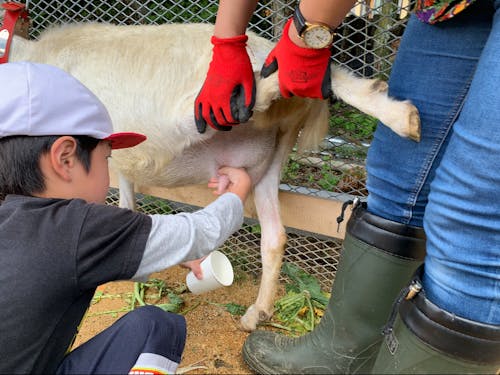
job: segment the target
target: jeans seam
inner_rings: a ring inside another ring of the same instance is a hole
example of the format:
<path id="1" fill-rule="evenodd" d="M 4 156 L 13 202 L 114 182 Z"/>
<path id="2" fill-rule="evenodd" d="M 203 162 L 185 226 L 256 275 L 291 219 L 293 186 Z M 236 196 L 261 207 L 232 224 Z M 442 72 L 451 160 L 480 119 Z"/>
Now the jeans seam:
<path id="1" fill-rule="evenodd" d="M 407 203 L 408 209 L 404 211 L 407 220 L 406 224 L 410 223 L 413 216 L 413 211 L 418 197 L 427 179 L 433 164 L 444 142 L 447 138 L 455 122 L 460 114 L 466 100 L 468 91 L 471 85 L 475 70 L 474 70 L 470 76 L 460 95 L 458 95 L 453 108 L 457 109 L 450 111 L 449 118 L 444 122 L 449 124 L 443 128 L 444 130 L 443 136 L 439 138 L 439 142 L 435 143 L 432 148 L 432 152 L 427 153 L 429 156 L 423 165 L 419 174 L 419 178 L 416 180 L 421 182 L 415 185 L 415 189 L 409 196 Z"/>

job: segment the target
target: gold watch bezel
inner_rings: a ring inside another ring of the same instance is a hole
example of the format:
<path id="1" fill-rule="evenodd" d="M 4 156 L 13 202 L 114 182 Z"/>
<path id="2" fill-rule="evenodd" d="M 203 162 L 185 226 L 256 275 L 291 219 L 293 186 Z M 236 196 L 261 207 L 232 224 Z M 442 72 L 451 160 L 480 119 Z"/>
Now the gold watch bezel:
<path id="1" fill-rule="evenodd" d="M 295 8 L 293 18 L 293 22 L 296 30 L 299 37 L 304 43 L 308 48 L 319 49 L 325 48 L 332 44 L 334 40 L 335 35 L 335 31 L 327 25 L 320 22 L 314 22 L 314 23 L 306 21 L 300 9 L 300 2 Z M 306 34 L 319 28 L 327 32 L 329 36 L 328 41 L 319 45 L 312 45 L 307 43 L 307 39 L 305 37 Z"/>
<path id="2" fill-rule="evenodd" d="M 303 41 L 309 48 L 318 49 L 326 48 L 327 47 L 332 44 L 334 39 L 335 33 L 333 33 L 329 27 L 321 24 L 313 24 L 306 22 L 305 25 L 306 26 L 303 32 L 299 36 Z M 316 30 L 317 29 L 325 30 L 324 31 L 328 36 L 328 41 L 323 44 L 315 46 L 308 43 L 307 40 L 306 35 L 312 31 Z"/>

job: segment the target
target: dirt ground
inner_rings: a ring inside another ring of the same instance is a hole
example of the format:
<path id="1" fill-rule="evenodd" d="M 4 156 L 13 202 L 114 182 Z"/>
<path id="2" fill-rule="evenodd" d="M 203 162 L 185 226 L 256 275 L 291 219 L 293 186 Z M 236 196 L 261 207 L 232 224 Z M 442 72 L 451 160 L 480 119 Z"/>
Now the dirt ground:
<path id="1" fill-rule="evenodd" d="M 248 334 L 239 328 L 239 316 L 230 314 L 224 306 L 216 305 L 232 303 L 247 307 L 253 303 L 258 291 L 258 280 L 254 277 L 236 271 L 234 284 L 202 295 L 194 295 L 188 292 L 179 295 L 186 301 L 181 311 L 185 313 L 188 334 L 184 354 L 178 372 L 192 374 L 253 374 L 245 364 L 241 355 L 241 348 Z M 129 307 L 134 282 L 113 282 L 102 286 L 97 290 L 101 295 L 100 299 L 91 306 L 83 322 L 74 345 L 76 347 L 106 328 L 125 313 Z M 174 267 L 168 270 L 150 276 L 164 280 L 168 287 L 183 287 L 188 270 L 180 267 Z"/>

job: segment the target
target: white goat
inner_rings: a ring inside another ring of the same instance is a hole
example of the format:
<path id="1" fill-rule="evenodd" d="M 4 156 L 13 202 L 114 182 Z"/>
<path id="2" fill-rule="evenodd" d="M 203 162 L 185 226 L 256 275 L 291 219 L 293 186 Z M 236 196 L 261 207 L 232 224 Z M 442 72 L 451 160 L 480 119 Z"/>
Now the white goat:
<path id="1" fill-rule="evenodd" d="M 248 50 L 253 64 L 257 81 L 257 99 L 253 117 L 248 123 L 235 126 L 231 132 L 218 132 L 208 127 L 206 133 L 198 134 L 194 121 L 193 103 L 203 83 L 211 56 L 210 36 L 214 33 L 211 24 L 174 24 L 158 26 L 116 26 L 92 23 L 57 27 L 44 32 L 38 41 L 29 41 L 16 37 L 12 42 L 10 61 L 28 60 L 56 65 L 77 77 L 99 97 L 108 109 L 116 131 L 136 131 L 147 135 L 148 141 L 136 148 L 114 151 L 113 156 L 114 167 L 120 175 L 120 206 L 135 208 L 134 184 L 169 187 L 205 183 L 223 165 L 246 167 L 254 182 L 254 200 L 262 230 L 261 251 L 263 270 L 260 289 L 255 302 L 241 319 L 244 330 L 254 330 L 257 324 L 271 316 L 286 239 L 286 235 L 280 216 L 278 193 L 281 169 L 295 143 L 299 141 L 303 149 L 319 144 L 327 130 L 328 114 L 327 101 L 298 98 L 280 99 L 276 74 L 262 81 L 257 73 L 274 44 L 249 32 Z M 396 101 L 387 96 L 387 85 L 382 81 L 357 78 L 340 68 L 332 68 L 332 89 L 337 97 L 366 113 L 378 118 L 400 135 L 418 140 L 420 125 L 417 110 L 411 103 Z"/>

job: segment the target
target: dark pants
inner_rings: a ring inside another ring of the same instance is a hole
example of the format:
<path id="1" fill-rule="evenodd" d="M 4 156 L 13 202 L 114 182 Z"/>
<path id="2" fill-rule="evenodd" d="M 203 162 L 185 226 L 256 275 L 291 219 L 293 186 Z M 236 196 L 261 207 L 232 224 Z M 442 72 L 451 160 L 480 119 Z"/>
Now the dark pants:
<path id="1" fill-rule="evenodd" d="M 166 373 L 174 373 L 181 359 L 186 339 L 186 324 L 183 316 L 166 312 L 156 306 L 144 306 L 128 313 L 108 328 L 68 354 L 58 368 L 57 374 L 128 374 L 132 368 L 139 370 L 143 368 L 157 368 Z"/>

